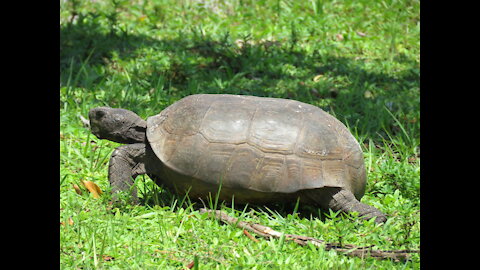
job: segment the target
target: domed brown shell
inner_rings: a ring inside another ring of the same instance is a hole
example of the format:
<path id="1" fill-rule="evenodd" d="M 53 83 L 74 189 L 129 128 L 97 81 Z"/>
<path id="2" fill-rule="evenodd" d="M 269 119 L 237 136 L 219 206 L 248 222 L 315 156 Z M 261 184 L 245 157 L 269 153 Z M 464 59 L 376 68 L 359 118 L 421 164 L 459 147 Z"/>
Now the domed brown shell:
<path id="1" fill-rule="evenodd" d="M 366 177 L 363 157 L 360 146 L 345 126 L 332 116 L 317 107 L 293 100 L 236 95 L 200 94 L 186 97 L 176 102 L 157 115 L 147 119 L 147 138 L 155 154 L 166 168 L 191 181 L 201 181 L 207 184 L 220 185 L 229 189 L 239 189 L 273 193 L 293 193 L 301 190 L 325 187 L 342 187 L 351 191 L 359 200 L 364 194 Z"/>

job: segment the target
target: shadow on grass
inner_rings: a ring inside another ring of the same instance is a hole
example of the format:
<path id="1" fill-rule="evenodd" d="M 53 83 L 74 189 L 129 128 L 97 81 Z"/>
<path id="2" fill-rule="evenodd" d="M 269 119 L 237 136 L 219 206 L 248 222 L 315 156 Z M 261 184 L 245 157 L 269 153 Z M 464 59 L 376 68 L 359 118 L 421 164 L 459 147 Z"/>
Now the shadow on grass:
<path id="1" fill-rule="evenodd" d="M 366 71 L 363 66 L 363 62 L 348 58 L 315 53 L 308 55 L 296 45 L 295 41 L 287 41 L 282 44 L 275 42 L 266 42 L 249 45 L 248 38 L 242 41 L 245 45 L 240 49 L 229 40 L 228 33 L 214 38 L 197 33 L 193 28 L 191 33 L 167 40 L 159 40 L 143 35 L 135 35 L 119 30 L 108 30 L 96 20 L 99 15 L 84 15 L 80 14 L 76 24 L 62 24 L 60 37 L 61 49 L 60 56 L 61 70 L 69 67 L 73 57 L 78 64 L 88 59 L 89 66 L 106 64 L 115 53 L 122 59 L 132 59 L 137 57 L 137 49 L 149 47 L 159 51 L 168 51 L 174 53 L 179 60 L 183 60 L 202 57 L 211 58 L 206 63 L 195 66 L 191 66 L 184 62 L 180 63 L 179 71 L 188 68 L 194 71 L 200 71 L 204 69 L 222 73 L 231 72 L 235 74 L 241 73 L 248 78 L 258 78 L 272 83 L 276 80 L 288 78 L 293 79 L 305 79 L 318 74 L 332 72 L 336 75 L 342 75 L 351 77 L 353 81 L 387 84 L 394 88 L 399 81 L 419 82 L 418 69 L 415 62 L 402 55 L 397 55 L 393 60 L 397 62 L 409 63 L 412 68 L 393 77 L 381 72 Z M 275 68 L 280 64 L 289 64 L 295 67 L 306 70 L 305 74 L 293 74 L 281 69 Z M 180 84 L 188 78 L 180 78 L 175 81 Z"/>
<path id="2" fill-rule="evenodd" d="M 121 59 L 133 59 L 138 57 L 138 49 L 151 48 L 159 52 L 166 51 L 173 54 L 172 61 L 178 60 L 177 65 L 171 65 L 172 73 L 178 75 L 170 78 L 174 84 L 181 86 L 191 79 L 187 75 L 199 73 L 202 77 L 196 76 L 195 79 L 210 80 L 219 76 L 231 77 L 239 74 L 243 77 L 253 80 L 257 84 L 276 85 L 276 81 L 289 79 L 299 82 L 306 82 L 316 75 L 330 73 L 336 76 L 347 76 L 351 82 L 361 85 L 374 83 L 393 90 L 399 89 L 398 85 L 403 81 L 419 83 L 418 69 L 415 62 L 402 55 L 395 57 L 395 62 L 409 63 L 412 67 L 408 70 L 398 74 L 394 77 L 382 72 L 374 72 L 365 70 L 364 61 L 329 55 L 321 55 L 316 52 L 308 54 L 291 41 L 287 41 L 283 43 L 269 41 L 253 44 L 249 43 L 248 38 L 241 41 L 245 45 L 241 48 L 229 40 L 228 33 L 216 38 L 201 35 L 194 30 L 187 35 L 182 35 L 173 39 L 159 40 L 143 35 L 135 35 L 120 31 L 105 30 L 103 26 L 93 20 L 86 20 L 82 17 L 78 19 L 79 23 L 62 25 L 60 36 L 61 49 L 60 54 L 60 62 L 61 70 L 66 70 L 73 64 L 74 68 L 80 68 L 86 61 L 90 67 L 109 64 L 114 54 Z M 185 60 L 197 60 L 202 57 L 205 62 L 195 61 L 193 66 Z M 296 91 L 292 90 L 289 94 L 294 96 Z M 285 66 L 293 67 L 290 70 L 283 68 Z M 160 74 L 151 74 L 157 76 Z"/>
<path id="3" fill-rule="evenodd" d="M 312 219 L 316 218 L 323 221 L 326 219 L 324 210 L 308 205 L 299 203 L 297 207 L 296 203 L 290 202 L 285 202 L 271 203 L 262 205 L 248 204 L 240 204 L 223 201 L 219 201 L 216 206 L 214 202 L 202 200 L 194 200 L 184 195 L 179 195 L 162 187 L 146 194 L 140 200 L 140 204 L 152 207 L 158 206 L 161 207 L 168 207 L 173 210 L 180 208 L 185 210 L 189 209 L 194 211 L 202 208 L 213 209 L 233 208 L 235 211 L 249 213 L 249 212 L 258 213 L 265 213 L 268 215 L 280 215 L 283 219 L 295 214 L 300 218 Z"/>
<path id="4" fill-rule="evenodd" d="M 214 38 L 202 35 L 193 30 L 188 34 L 182 34 L 172 39 L 157 40 L 143 35 L 134 35 L 126 32 L 107 30 L 95 20 L 95 15 L 90 14 L 78 19 L 78 23 L 62 25 L 60 60 L 62 85 L 67 85 L 72 74 L 85 73 L 85 80 L 76 80 L 73 86 L 87 89 L 105 80 L 105 75 L 99 72 L 99 67 L 112 66 L 115 59 L 130 60 L 141 57 L 143 49 L 154 50 L 150 54 L 162 53 L 166 56 L 167 65 L 159 65 L 157 59 L 149 60 L 148 67 L 132 75 L 132 84 L 140 80 L 151 82 L 161 80 L 171 89 L 168 93 L 173 100 L 195 93 L 225 93 L 288 98 L 315 104 L 329 111 L 333 110 L 336 116 L 347 125 L 357 127 L 360 136 L 382 141 L 378 135 L 384 128 L 392 135 L 401 132 L 397 122 L 385 111 L 386 106 L 392 111 L 419 114 L 418 94 L 412 92 L 412 88 L 419 88 L 419 77 L 417 64 L 400 55 L 397 60 L 411 67 L 393 76 L 378 69 L 367 68 L 365 60 L 315 53 L 309 54 L 297 46 L 294 41 L 251 43 L 246 38 L 241 48 L 231 41 L 227 33 Z M 131 109 L 144 107 L 150 104 L 135 104 L 135 97 L 127 102 L 119 101 L 118 106 L 126 106 Z M 414 119 L 400 119 L 404 125 L 409 125 L 416 134 L 419 128 Z M 147 95 L 149 90 L 140 84 L 136 89 L 138 95 Z M 317 74 L 325 78 L 317 82 L 312 80 Z M 366 98 L 366 90 L 374 94 L 373 98 Z M 155 107 L 155 99 L 150 106 Z"/>

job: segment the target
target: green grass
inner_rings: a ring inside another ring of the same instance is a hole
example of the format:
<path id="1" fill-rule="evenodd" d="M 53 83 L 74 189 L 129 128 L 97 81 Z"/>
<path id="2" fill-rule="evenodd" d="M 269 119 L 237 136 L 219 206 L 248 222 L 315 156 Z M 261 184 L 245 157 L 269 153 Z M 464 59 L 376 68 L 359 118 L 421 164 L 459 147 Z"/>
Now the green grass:
<path id="1" fill-rule="evenodd" d="M 361 144 L 364 152 L 368 176 L 367 191 L 362 201 L 378 208 L 389 215 L 388 223 L 381 226 L 340 216 L 329 218 L 306 206 L 301 206 L 297 212 L 292 205 L 234 207 L 219 203 L 217 207 L 240 219 L 260 223 L 286 233 L 306 235 L 332 242 L 340 242 L 362 246 L 374 244 L 378 249 L 419 249 L 420 221 L 420 191 L 419 34 L 419 1 L 289 1 L 273 0 L 253 1 L 173 0 L 143 1 L 70 1 L 61 1 L 60 102 L 61 114 L 60 155 L 60 222 L 60 256 L 62 269 L 180 269 L 196 259 L 201 269 L 418 269 L 420 262 L 418 254 L 405 263 L 346 257 L 311 246 L 303 247 L 281 239 L 255 242 L 246 237 L 240 229 L 222 224 L 198 212 L 199 204 L 174 195 L 157 186 L 146 176 L 137 178 L 140 194 L 147 202 L 139 206 L 111 207 L 107 175 L 108 159 L 117 143 L 99 140 L 83 127 L 78 115 L 86 117 L 89 108 L 105 105 L 130 109 L 145 118 L 155 114 L 182 97 L 198 93 L 230 93 L 295 99 L 321 107 L 346 124 Z M 80 185 L 80 179 L 96 182 L 105 193 L 99 200 L 89 194 L 77 195 L 71 184 Z"/>

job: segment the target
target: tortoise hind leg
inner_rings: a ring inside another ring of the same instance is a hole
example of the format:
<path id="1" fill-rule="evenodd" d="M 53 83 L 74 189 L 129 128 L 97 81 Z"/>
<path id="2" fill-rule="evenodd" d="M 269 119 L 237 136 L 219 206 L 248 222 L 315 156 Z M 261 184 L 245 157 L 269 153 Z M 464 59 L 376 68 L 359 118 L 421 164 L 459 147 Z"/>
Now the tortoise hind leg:
<path id="1" fill-rule="evenodd" d="M 356 199 L 354 195 L 349 191 L 341 188 L 329 187 L 324 187 L 324 188 L 309 190 L 305 190 L 305 195 L 310 199 L 314 201 L 319 204 L 321 208 L 327 209 L 331 209 L 334 211 L 341 211 L 347 213 L 354 212 L 358 212 L 360 217 L 367 219 L 375 218 L 375 223 L 384 223 L 386 220 L 386 215 L 376 208 L 372 206 L 362 203 Z"/>
<path id="2" fill-rule="evenodd" d="M 111 156 L 109 166 L 108 176 L 114 198 L 114 202 L 118 200 L 117 192 L 127 191 L 131 191 L 132 200 L 134 203 L 138 203 L 136 188 L 132 187 L 137 176 L 146 173 L 144 161 L 145 159 L 145 144 L 141 143 L 137 143 L 135 144 L 124 145 L 115 149 Z"/>

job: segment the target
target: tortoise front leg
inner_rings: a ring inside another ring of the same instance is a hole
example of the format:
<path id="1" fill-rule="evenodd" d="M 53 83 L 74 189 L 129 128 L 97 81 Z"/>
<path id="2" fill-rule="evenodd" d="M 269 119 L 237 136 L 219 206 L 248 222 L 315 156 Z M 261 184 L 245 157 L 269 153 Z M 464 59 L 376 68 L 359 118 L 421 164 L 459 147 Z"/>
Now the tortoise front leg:
<path id="1" fill-rule="evenodd" d="M 131 191 L 132 200 L 134 203 L 138 203 L 138 199 L 136 189 L 133 185 L 135 178 L 139 175 L 146 173 L 144 164 L 145 154 L 145 144 L 141 143 L 134 144 L 124 145 L 115 149 L 110 158 L 109 169 L 108 175 L 110 184 L 112 188 L 112 193 L 114 197 L 114 201 L 118 200 L 117 192 Z"/>
<path id="2" fill-rule="evenodd" d="M 306 195 L 311 199 L 318 203 L 321 208 L 327 209 L 331 209 L 334 211 L 341 211 L 347 213 L 354 212 L 358 212 L 360 217 L 367 219 L 375 218 L 375 223 L 382 223 L 386 222 L 386 215 L 376 208 L 372 206 L 362 203 L 356 199 L 354 195 L 349 191 L 341 188 L 329 187 L 325 187 L 318 189 L 310 190 L 306 191 Z"/>

